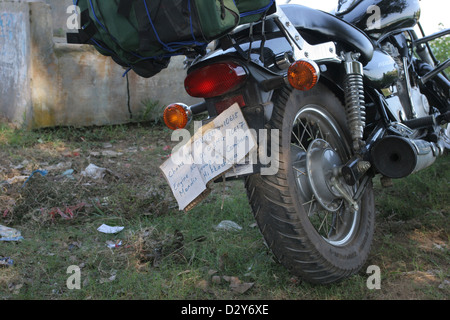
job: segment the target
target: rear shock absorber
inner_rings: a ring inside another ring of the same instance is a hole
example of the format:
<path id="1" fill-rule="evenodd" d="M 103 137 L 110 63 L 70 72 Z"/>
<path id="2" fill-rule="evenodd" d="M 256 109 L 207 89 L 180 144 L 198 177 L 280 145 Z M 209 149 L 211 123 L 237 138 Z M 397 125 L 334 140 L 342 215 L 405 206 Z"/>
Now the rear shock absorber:
<path id="1" fill-rule="evenodd" d="M 363 65 L 358 60 L 361 54 L 349 52 L 344 54 L 343 55 L 345 70 L 344 88 L 345 94 L 345 102 L 347 121 L 351 133 L 353 144 L 353 148 L 356 153 L 358 153 L 364 145 L 363 136 L 366 120 L 366 113 L 363 78 Z"/>

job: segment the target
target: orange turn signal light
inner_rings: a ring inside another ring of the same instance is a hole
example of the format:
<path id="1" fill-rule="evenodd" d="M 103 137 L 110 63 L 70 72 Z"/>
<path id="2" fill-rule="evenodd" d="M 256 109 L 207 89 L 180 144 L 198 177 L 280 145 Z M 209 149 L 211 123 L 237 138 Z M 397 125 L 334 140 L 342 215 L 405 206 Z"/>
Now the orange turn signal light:
<path id="1" fill-rule="evenodd" d="M 305 91 L 310 90 L 318 83 L 320 75 L 320 70 L 318 66 L 314 61 L 310 60 L 298 60 L 291 65 L 288 70 L 288 80 L 292 87 L 298 90 Z"/>
<path id="2" fill-rule="evenodd" d="M 166 107 L 164 111 L 164 121 L 167 127 L 172 130 L 183 129 L 189 124 L 192 118 L 192 113 L 190 109 L 187 105 L 179 103 L 175 103 L 177 104 L 172 104 Z"/>

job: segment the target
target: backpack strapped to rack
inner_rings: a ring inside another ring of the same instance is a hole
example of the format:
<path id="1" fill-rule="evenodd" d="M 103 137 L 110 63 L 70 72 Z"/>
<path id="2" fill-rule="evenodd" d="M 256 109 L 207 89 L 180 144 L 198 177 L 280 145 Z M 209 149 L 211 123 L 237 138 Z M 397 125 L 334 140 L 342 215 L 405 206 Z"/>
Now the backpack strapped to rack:
<path id="1" fill-rule="evenodd" d="M 75 5 L 79 6 L 81 14 L 81 27 L 77 33 L 67 33 L 68 43 L 77 43 L 92 44 L 103 55 L 110 56 L 117 63 L 126 68 L 134 70 L 138 75 L 148 78 L 158 73 L 168 66 L 171 57 L 177 55 L 184 55 L 194 50 L 200 53 L 204 53 L 208 43 L 222 37 L 227 34 L 240 24 L 259 21 L 274 3 L 274 0 L 260 0 L 256 1 L 242 0 L 110 0 L 106 1 L 98 0 L 76 0 Z"/>

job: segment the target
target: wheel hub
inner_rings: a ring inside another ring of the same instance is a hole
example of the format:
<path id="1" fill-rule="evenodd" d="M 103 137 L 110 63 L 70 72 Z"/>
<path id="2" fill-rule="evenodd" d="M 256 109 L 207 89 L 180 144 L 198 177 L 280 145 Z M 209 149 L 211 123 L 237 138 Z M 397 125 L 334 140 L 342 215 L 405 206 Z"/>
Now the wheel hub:
<path id="1" fill-rule="evenodd" d="M 309 180 L 309 184 L 317 200 L 323 208 L 331 212 L 336 212 L 342 207 L 343 200 L 339 193 L 332 185 L 331 181 L 335 174 L 335 169 L 343 165 L 342 161 L 337 153 L 330 145 L 327 141 L 320 139 L 316 139 L 309 146 L 306 157 L 306 164 L 307 176 Z"/>

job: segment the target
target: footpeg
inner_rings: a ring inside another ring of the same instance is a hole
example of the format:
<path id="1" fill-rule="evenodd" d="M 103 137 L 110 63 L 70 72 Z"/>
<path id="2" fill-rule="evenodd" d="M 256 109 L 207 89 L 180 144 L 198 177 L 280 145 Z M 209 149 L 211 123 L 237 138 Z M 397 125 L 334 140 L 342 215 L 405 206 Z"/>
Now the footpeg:
<path id="1" fill-rule="evenodd" d="M 355 185 L 366 173 L 371 167 L 371 166 L 370 162 L 362 160 L 363 159 L 357 158 L 352 158 L 346 165 L 342 167 L 341 172 L 344 179 L 347 184 L 351 186 Z"/>
<path id="2" fill-rule="evenodd" d="M 439 125 L 444 125 L 448 123 L 450 123 L 450 111 L 447 111 L 447 112 L 443 114 L 438 116 L 436 119 Z"/>
<path id="3" fill-rule="evenodd" d="M 408 127 L 408 128 L 413 129 L 419 129 L 432 127 L 437 125 L 438 121 L 436 117 L 432 115 L 429 116 L 415 119 L 405 121 L 402 123 Z"/>

